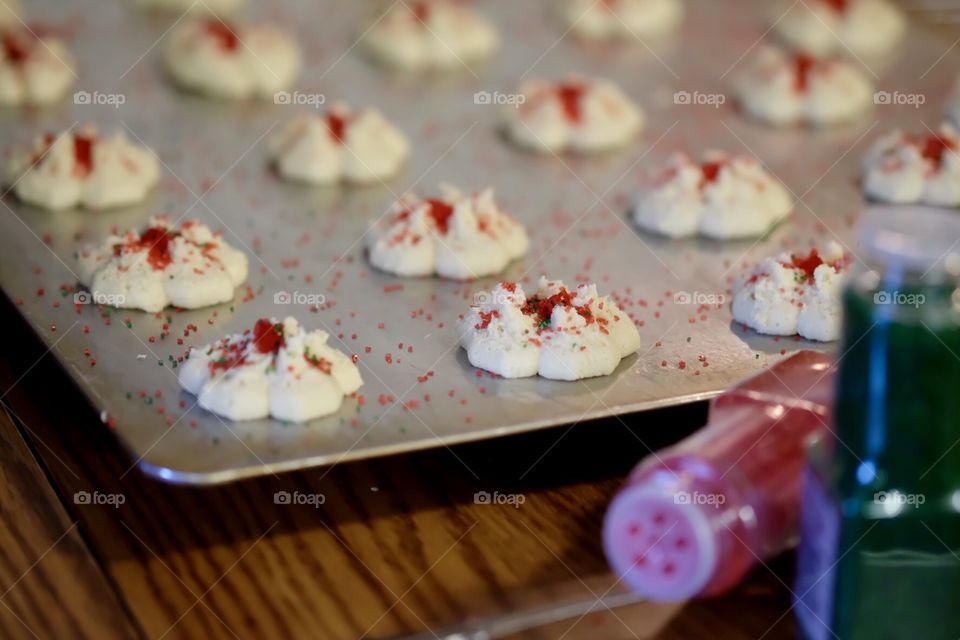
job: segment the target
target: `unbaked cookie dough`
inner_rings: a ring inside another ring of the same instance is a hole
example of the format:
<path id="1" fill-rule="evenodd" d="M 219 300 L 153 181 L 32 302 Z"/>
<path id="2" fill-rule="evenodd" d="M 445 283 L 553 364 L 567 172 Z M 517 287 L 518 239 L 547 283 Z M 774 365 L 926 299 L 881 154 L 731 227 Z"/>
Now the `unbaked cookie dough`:
<path id="1" fill-rule="evenodd" d="M 158 312 L 169 306 L 190 309 L 201 308 L 229 301 L 234 298 L 236 288 L 247 279 L 248 261 L 244 253 L 228 245 L 220 236 L 198 221 L 186 221 L 176 227 L 166 216 L 152 217 L 145 231 L 128 231 L 121 235 L 111 235 L 98 244 L 86 247 L 77 254 L 80 283 L 89 289 L 92 302 L 123 308 L 140 309 L 149 312 Z"/>
<path id="2" fill-rule="evenodd" d="M 411 194 L 404 195 L 394 204 L 382 223 L 372 230 L 368 244 L 369 261 L 378 269 L 402 276 L 425 276 L 434 275 L 457 280 L 468 280 L 500 273 L 514 260 L 526 254 L 529 242 L 525 229 L 495 203 L 493 189 L 467 195 L 450 186 L 441 186 L 440 198 L 422 199 Z"/>
<path id="3" fill-rule="evenodd" d="M 944 124 L 937 133 L 929 132 L 925 135 L 916 135 L 895 131 L 880 139 L 869 149 L 863 160 L 863 188 L 866 195 L 873 200 L 890 203 L 919 203 L 935 206 L 960 207 L 960 138 L 952 126 Z"/>
<path id="4" fill-rule="evenodd" d="M 324 115 L 302 113 L 284 125 L 268 139 L 268 152 L 279 174 L 285 179 L 314 184 L 326 184 L 338 182 L 367 183 L 386 179 L 398 173 L 409 155 L 410 145 L 403 133 L 384 118 L 377 109 L 371 108 L 355 111 L 342 104 L 335 105 Z"/>
<path id="5" fill-rule="evenodd" d="M 558 11 L 562 23 L 570 32 L 579 37 L 587 39 L 610 39 L 655 38 L 671 31 L 677 27 L 682 20 L 684 12 L 683 3 L 679 0 L 562 0 L 559 4 Z"/>
<path id="6" fill-rule="evenodd" d="M 396 2 L 369 27 L 362 38 L 363 46 L 372 59 L 387 67 L 410 71 L 455 69 L 488 58 L 499 46 L 499 37 L 493 23 L 467 5 L 450 0 Z"/>
<path id="7" fill-rule="evenodd" d="M 731 156 L 717 151 L 706 153 L 700 162 L 695 162 L 685 153 L 675 153 L 667 163 L 637 195 L 633 213 L 634 222 L 642 229 L 674 238 L 700 234 L 722 240 L 760 236 L 790 213 L 793 202 L 788 190 L 753 158 L 741 155 Z"/>
<path id="8" fill-rule="evenodd" d="M 850 121 L 870 110 L 873 106 L 874 95 L 872 83 L 866 75 L 852 64 L 839 60 L 817 59 L 803 53 L 791 55 L 773 47 L 766 47 L 761 50 L 740 79 L 737 88 L 740 105 L 751 117 L 769 124 L 782 126 L 803 123 L 821 126 Z"/>
<path id="9" fill-rule="evenodd" d="M 275 97 L 275 93 L 288 89 L 295 81 L 301 69 L 301 57 L 298 46 L 290 34 L 275 26 L 264 24 L 245 25 L 227 22 L 217 18 L 188 21 L 176 27 L 170 34 L 164 50 L 164 62 L 169 75 L 180 87 L 214 97 L 236 99 Z"/>
<path id="10" fill-rule="evenodd" d="M 462 318 L 458 325 L 461 346 L 466 349 L 469 361 L 474 366 L 507 378 L 518 378 L 538 375 L 545 378 L 570 381 L 611 374 L 623 359 L 636 351 L 640 345 L 640 338 L 635 323 L 608 297 L 599 296 L 595 285 L 582 284 L 571 290 L 559 281 L 551 281 L 541 276 L 536 293 L 528 298 L 519 284 L 506 282 L 498 284 L 493 290 L 476 296 L 477 301 Z"/>
<path id="11" fill-rule="evenodd" d="M 0 106 L 18 106 L 25 105 L 40 106 L 47 105 L 62 99 L 74 83 L 76 76 L 76 65 L 73 57 L 61 39 L 51 35 L 37 35 L 27 28 L 16 25 L 0 26 Z"/>
<path id="12" fill-rule="evenodd" d="M 872 56 L 890 51 L 901 41 L 905 32 L 906 20 L 900 9 L 887 0 L 808 0 L 795 5 L 785 14 L 778 13 L 774 30 L 784 43 L 796 50 L 819 56 L 843 53 L 851 53 L 856 56 Z"/>
<path id="13" fill-rule="evenodd" d="M 573 77 L 562 82 L 528 81 L 519 87 L 517 105 L 504 109 L 507 136 L 518 146 L 535 151 L 556 153 L 566 151 L 585 153 L 602 151 L 627 145 L 643 129 L 645 122 L 644 112 L 635 104 L 611 81 L 600 79 L 591 80 Z"/>
<path id="14" fill-rule="evenodd" d="M 815 248 L 808 255 L 786 254 L 765 258 L 734 284 L 733 291 L 732 313 L 734 320 L 764 334 L 783 336 L 798 335 L 807 339 L 819 341 L 835 341 L 839 336 L 841 325 L 841 293 L 850 260 L 837 243 L 829 243 L 822 256 Z"/>
<path id="15" fill-rule="evenodd" d="M 5 173 L 6 183 L 20 199 L 32 205 L 54 210 L 78 207 L 97 210 L 129 205 L 143 201 L 159 180 L 159 164 L 152 151 L 129 140 L 122 129 L 111 135 L 101 136 L 94 126 L 88 125 L 76 130 L 68 130 L 56 135 L 50 134 L 39 136 L 31 146 L 13 150 L 6 164 Z"/>
<path id="16" fill-rule="evenodd" d="M 282 321 L 264 318 L 242 333 L 230 335 L 211 345 L 192 349 L 180 369 L 179 380 L 182 387 L 196 396 L 200 407 L 233 421 L 263 419 L 269 417 L 288 422 L 304 422 L 334 413 L 340 409 L 344 397 L 357 391 L 362 385 L 361 373 L 350 357 L 328 345 L 328 334 L 321 330 L 305 331 L 294 317 L 288 317 Z"/>

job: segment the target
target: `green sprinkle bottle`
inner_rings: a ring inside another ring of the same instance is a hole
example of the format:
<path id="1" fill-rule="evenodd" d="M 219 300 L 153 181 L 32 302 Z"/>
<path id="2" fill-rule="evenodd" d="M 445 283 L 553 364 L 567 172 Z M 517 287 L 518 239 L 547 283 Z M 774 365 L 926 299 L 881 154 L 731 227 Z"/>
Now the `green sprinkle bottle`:
<path id="1" fill-rule="evenodd" d="M 960 288 L 960 213 L 920 208 L 890 207 L 867 212 L 861 223 L 855 254 L 869 265 L 854 270 L 843 297 L 844 333 L 837 355 L 839 368 L 832 435 L 811 446 L 801 519 L 802 538 L 794 597 L 800 637 L 809 640 L 957 640 L 960 636 Z"/>

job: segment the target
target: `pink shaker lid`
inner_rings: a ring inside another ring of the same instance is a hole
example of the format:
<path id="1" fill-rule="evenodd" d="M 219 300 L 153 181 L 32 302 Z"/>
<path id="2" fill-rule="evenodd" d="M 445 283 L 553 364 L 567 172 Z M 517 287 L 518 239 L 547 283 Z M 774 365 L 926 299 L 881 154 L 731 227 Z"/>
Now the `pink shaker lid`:
<path id="1" fill-rule="evenodd" d="M 603 528 L 603 541 L 605 552 L 612 569 L 631 589 L 648 598 L 660 601 L 681 601 L 698 595 L 705 589 L 716 571 L 718 562 L 718 545 L 710 519 L 717 506 L 700 502 L 697 495 L 682 491 L 672 494 L 665 493 L 648 484 L 640 483 L 625 488 L 613 500 L 605 516 Z"/>

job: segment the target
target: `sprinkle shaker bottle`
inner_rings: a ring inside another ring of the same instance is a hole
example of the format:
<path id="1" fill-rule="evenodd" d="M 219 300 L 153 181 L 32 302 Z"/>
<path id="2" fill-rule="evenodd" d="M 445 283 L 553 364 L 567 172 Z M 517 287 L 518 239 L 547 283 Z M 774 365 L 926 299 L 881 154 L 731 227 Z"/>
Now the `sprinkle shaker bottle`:
<path id="1" fill-rule="evenodd" d="M 801 351 L 722 394 L 711 403 L 709 424 L 683 441 L 642 461 L 608 509 L 603 526 L 604 548 L 614 573 L 635 591 L 653 600 L 676 601 L 700 595 L 713 595 L 732 587 L 759 561 L 770 557 L 796 543 L 802 478 L 807 440 L 827 429 L 833 384 L 831 357 L 814 351 Z"/>
<path id="2" fill-rule="evenodd" d="M 834 425 L 811 450 L 803 502 L 802 535 L 795 595 L 799 635 L 803 639 L 878 640 L 896 639 L 955 640 L 960 636 L 960 288 L 960 220 L 955 212 L 902 208 L 888 208 L 866 214 L 860 226 L 859 256 L 870 265 L 855 272 L 844 293 L 844 328 L 839 367 Z"/>

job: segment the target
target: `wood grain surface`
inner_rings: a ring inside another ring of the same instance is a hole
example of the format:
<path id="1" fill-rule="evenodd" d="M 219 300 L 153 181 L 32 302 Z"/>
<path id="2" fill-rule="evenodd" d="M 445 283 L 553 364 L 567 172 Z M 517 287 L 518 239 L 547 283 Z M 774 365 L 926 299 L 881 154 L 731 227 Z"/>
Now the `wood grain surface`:
<path id="1" fill-rule="evenodd" d="M 0 573 L 0 638 L 32 637 L 99 638 L 108 629 L 111 637 L 124 638 L 137 637 L 126 610 L 83 539 L 77 522 L 67 513 L 15 424 L 11 413 L 5 406 L 0 416 Z"/>
<path id="2" fill-rule="evenodd" d="M 10 319 L 0 371 L 3 404 L 17 418 L 0 421 L 3 472 L 0 575 L 0 633 L 3 637 L 286 638 L 391 638 L 469 619 L 577 597 L 598 597 L 615 585 L 599 547 L 603 510 L 632 466 L 652 448 L 663 446 L 702 424 L 706 416 L 703 404 L 500 440 L 205 488 L 169 486 L 141 475 L 84 399 L 4 300 L 0 307 Z M 789 592 L 791 556 L 756 570 L 740 588 L 723 598 L 680 606 L 638 605 L 609 612 L 601 610 L 515 638 L 783 639 L 793 637 Z M 478 490 L 519 495 L 520 506 L 475 504 Z M 287 492 L 310 504 L 276 504 L 276 492 Z M 92 496 L 87 504 L 73 498 L 80 491 Z"/>

